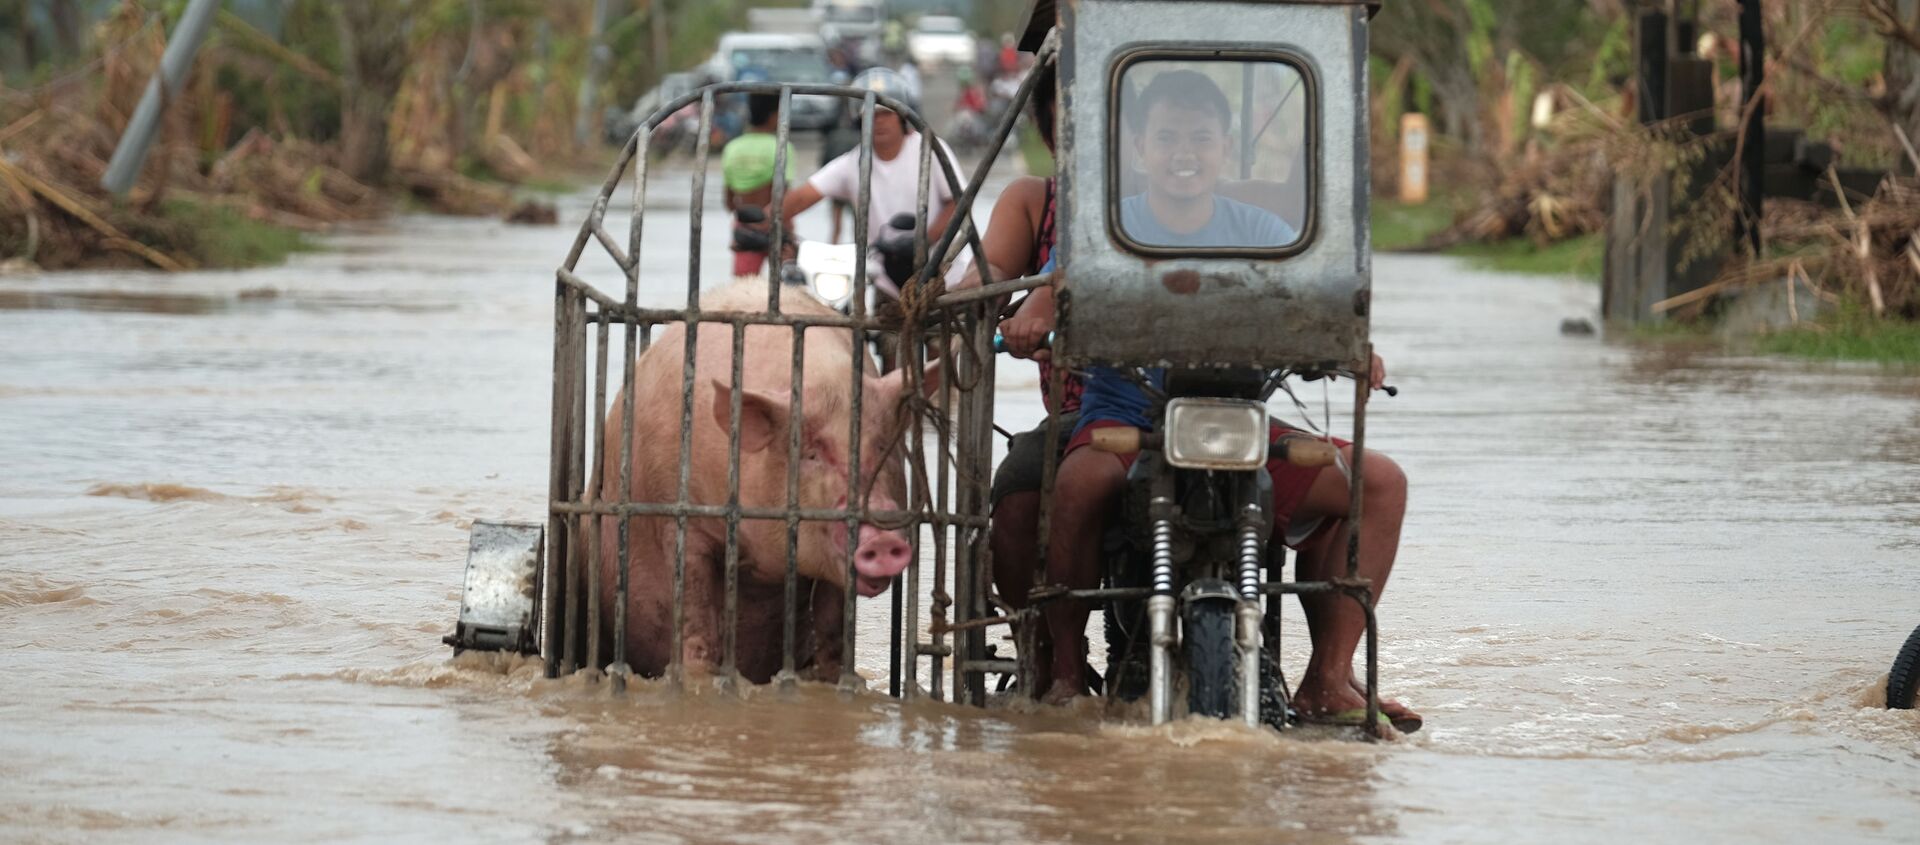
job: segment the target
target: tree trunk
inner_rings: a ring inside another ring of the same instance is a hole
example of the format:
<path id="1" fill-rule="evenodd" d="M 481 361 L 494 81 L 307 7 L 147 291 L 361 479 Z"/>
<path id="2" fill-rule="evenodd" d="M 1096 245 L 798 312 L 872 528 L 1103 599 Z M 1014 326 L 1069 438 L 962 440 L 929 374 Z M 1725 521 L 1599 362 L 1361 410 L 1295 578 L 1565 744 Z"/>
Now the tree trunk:
<path id="1" fill-rule="evenodd" d="M 36 38 L 33 22 L 33 5 L 31 0 L 19 0 L 15 4 L 16 25 L 18 26 L 17 38 L 25 72 L 31 74 L 40 63 L 36 48 Z"/>
<path id="2" fill-rule="evenodd" d="M 59 51 L 64 57 L 70 58 L 80 55 L 82 48 L 83 21 L 74 0 L 53 0 L 50 11 Z"/>
<path id="3" fill-rule="evenodd" d="M 341 41 L 343 94 L 341 115 L 342 170 L 360 181 L 370 183 L 384 182 L 389 174 L 390 158 L 387 128 L 392 104 L 406 73 L 409 60 L 408 28 L 417 0 L 341 0 L 333 7 Z"/>
<path id="4" fill-rule="evenodd" d="M 1896 38 L 1888 38 L 1886 48 L 1885 65 L 1891 116 L 1895 124 L 1907 133 L 1907 138 L 1920 145 L 1920 53 Z M 1901 26 L 1920 31 L 1920 0 L 1895 0 Z M 1900 169 L 1905 172 L 1913 173 L 1913 164 L 1903 157 Z"/>

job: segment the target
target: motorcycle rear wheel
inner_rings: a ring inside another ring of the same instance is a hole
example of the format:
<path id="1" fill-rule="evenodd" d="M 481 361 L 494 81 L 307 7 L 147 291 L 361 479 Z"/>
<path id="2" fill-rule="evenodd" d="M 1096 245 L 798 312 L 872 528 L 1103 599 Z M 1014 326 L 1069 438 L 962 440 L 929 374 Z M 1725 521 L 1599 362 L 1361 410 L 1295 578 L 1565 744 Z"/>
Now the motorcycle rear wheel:
<path id="1" fill-rule="evenodd" d="M 1188 678 L 1189 714 L 1225 720 L 1233 715 L 1238 695 L 1238 650 L 1235 640 L 1235 606 L 1233 602 L 1217 600 L 1187 601 L 1183 613 L 1182 644 Z"/>
<path id="2" fill-rule="evenodd" d="M 1907 640 L 1894 661 L 1887 684 L 1887 699 L 1886 706 L 1890 709 L 1916 709 L 1916 696 L 1920 694 L 1920 627 L 1917 627 Z"/>

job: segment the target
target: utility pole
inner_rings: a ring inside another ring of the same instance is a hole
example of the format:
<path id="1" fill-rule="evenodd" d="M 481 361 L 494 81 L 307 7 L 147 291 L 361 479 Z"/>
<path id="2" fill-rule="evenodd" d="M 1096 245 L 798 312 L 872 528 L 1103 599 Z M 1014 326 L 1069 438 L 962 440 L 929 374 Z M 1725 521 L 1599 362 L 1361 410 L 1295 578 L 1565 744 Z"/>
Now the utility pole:
<path id="1" fill-rule="evenodd" d="M 1735 242 L 1748 250 L 1757 259 L 1761 252 L 1761 222 L 1766 154 L 1765 145 L 1765 104 L 1761 100 L 1761 90 L 1765 80 L 1765 34 L 1761 0 L 1741 0 L 1739 27 L 1741 41 L 1740 68 L 1742 83 L 1741 159 L 1736 163 L 1739 169 L 1739 206 L 1735 223 Z M 1844 190 L 1836 184 L 1835 191 Z"/>
<path id="2" fill-rule="evenodd" d="M 667 0 L 649 0 L 649 12 L 652 41 L 652 50 L 656 84 L 664 79 L 669 70 L 668 51 L 668 35 L 667 18 L 669 13 Z"/>
<path id="3" fill-rule="evenodd" d="M 578 94 L 575 132 L 575 146 L 584 146 L 589 142 L 596 119 L 595 113 L 597 94 L 610 48 L 603 42 L 609 8 L 609 0 L 595 0 L 590 30 L 589 65 Z"/>
<path id="4" fill-rule="evenodd" d="M 158 127 L 165 102 L 178 94 L 218 10 L 220 0 L 191 0 L 170 38 L 159 69 L 152 78 L 110 161 L 100 184 L 113 195 L 125 196 L 136 181 Z"/>

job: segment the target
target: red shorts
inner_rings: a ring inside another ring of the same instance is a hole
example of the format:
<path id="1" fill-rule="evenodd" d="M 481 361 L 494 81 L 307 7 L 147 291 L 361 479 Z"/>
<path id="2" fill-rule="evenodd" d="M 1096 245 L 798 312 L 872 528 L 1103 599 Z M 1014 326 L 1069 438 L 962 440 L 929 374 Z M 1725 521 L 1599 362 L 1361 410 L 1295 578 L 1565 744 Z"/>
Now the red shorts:
<path id="1" fill-rule="evenodd" d="M 735 277 L 757 275 L 761 272 L 767 257 L 767 252 L 734 251 L 733 256 L 733 273 Z"/>
<path id="2" fill-rule="evenodd" d="M 1296 511 L 1309 493 L 1313 484 L 1324 467 L 1301 467 L 1276 457 L 1268 462 L 1266 469 L 1273 482 L 1273 523 L 1276 528 L 1276 537 L 1284 537 Z M 1116 420 L 1094 420 L 1089 422 L 1072 437 L 1062 455 L 1062 461 L 1079 448 L 1090 445 L 1093 431 L 1103 428 L 1126 427 L 1126 423 Z M 1124 467 L 1130 468 L 1137 458 L 1136 454 L 1114 454 Z M 1276 440 L 1284 433 L 1294 430 L 1276 423 L 1271 425 L 1271 437 Z M 1330 439 L 1339 449 L 1351 446 L 1351 442 L 1335 437 Z M 1313 532 L 1317 535 L 1333 522 L 1327 519 Z"/>

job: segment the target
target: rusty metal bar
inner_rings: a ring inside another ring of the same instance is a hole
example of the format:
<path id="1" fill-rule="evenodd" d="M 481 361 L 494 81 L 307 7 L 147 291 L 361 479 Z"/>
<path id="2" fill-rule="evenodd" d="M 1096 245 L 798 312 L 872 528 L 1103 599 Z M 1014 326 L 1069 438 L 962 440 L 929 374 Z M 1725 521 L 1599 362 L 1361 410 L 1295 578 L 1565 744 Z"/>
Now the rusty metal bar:
<path id="1" fill-rule="evenodd" d="M 607 251 L 624 273 L 631 273 L 636 265 L 630 264 L 630 259 L 627 251 L 623 250 L 614 239 L 612 235 L 599 225 L 591 226 L 595 238 Z"/>
<path id="2" fill-rule="evenodd" d="M 935 426 L 940 459 L 936 472 L 936 509 L 938 516 L 935 538 L 935 569 L 933 579 L 935 597 L 931 621 L 933 646 L 937 649 L 946 647 L 945 636 L 936 628 L 951 611 L 941 606 L 940 597 L 952 598 L 958 595 L 960 608 L 969 607 L 967 590 L 971 582 L 953 570 L 951 577 L 948 564 L 950 515 L 950 466 L 946 459 L 952 452 L 947 420 L 953 420 L 951 390 L 941 389 L 939 397 L 939 424 Z M 935 700 L 943 698 L 941 688 L 946 669 L 941 655 L 931 655 L 929 670 L 933 688 L 930 693 Z M 951 344 L 947 343 L 949 323 L 943 323 L 941 350 L 946 356 L 944 378 L 951 382 L 959 376 L 953 359 Z M 957 660 L 953 666 L 953 694 L 957 700 L 964 686 L 961 670 Z"/>
<path id="3" fill-rule="evenodd" d="M 940 518 L 944 513 L 944 501 L 937 490 L 929 490 L 926 472 L 924 427 L 917 415 L 907 429 L 909 453 L 912 457 L 910 469 L 909 510 L 919 515 L 930 505 L 934 505 L 931 533 L 936 551 L 934 585 L 940 584 L 945 524 Z M 916 516 L 911 533 L 915 554 L 909 565 L 904 585 L 898 591 L 908 609 L 905 619 L 896 618 L 893 625 L 895 642 L 903 640 L 918 646 L 919 593 L 921 581 L 920 545 L 924 521 Z M 896 649 L 892 666 L 896 689 L 904 687 L 906 698 L 917 698 L 918 653 L 916 648 L 908 647 L 903 655 Z M 916 342 L 910 351 L 903 345 L 901 350 L 907 358 L 905 365 L 909 372 L 925 373 L 925 344 Z M 933 492 L 936 504 L 927 501 L 928 492 Z M 939 462 L 944 469 L 944 449 Z"/>
<path id="4" fill-rule="evenodd" d="M 1010 659 L 971 659 L 960 661 L 966 671 L 983 679 L 985 674 L 1014 674 L 1019 670 L 1017 661 Z"/>
<path id="5" fill-rule="evenodd" d="M 735 326 L 732 333 L 732 353 L 728 456 L 728 494 L 729 514 L 726 521 L 724 587 L 723 648 L 722 677 L 731 682 L 737 675 L 738 586 L 739 572 L 739 528 L 742 395 L 744 385 L 745 327 Z"/>
<path id="6" fill-rule="evenodd" d="M 693 171 L 690 204 L 690 244 L 687 318 L 684 325 L 680 445 L 677 503 L 683 507 L 690 504 L 691 461 L 694 417 L 695 376 L 697 361 L 702 225 L 714 98 L 714 91 L 710 88 L 703 92 L 696 150 L 697 167 Z M 672 640 L 668 674 L 671 683 L 677 687 L 684 681 L 683 653 L 684 649 L 686 550 L 689 527 L 687 514 L 683 511 L 676 515 L 675 540 L 672 580 Z"/>
<path id="7" fill-rule="evenodd" d="M 609 196 L 619 182 L 629 162 L 634 161 L 637 149 L 641 154 L 639 161 L 644 162 L 645 143 L 644 139 L 648 132 L 639 132 L 623 146 L 612 168 L 597 194 L 595 211 L 604 213 L 604 198 Z M 592 237 L 590 232 L 584 225 L 577 235 L 562 266 L 568 268 L 574 268 L 584 253 L 586 244 Z"/>
<path id="8" fill-rule="evenodd" d="M 586 442 L 586 328 L 584 299 L 576 293 L 570 293 L 567 367 L 570 371 L 568 425 L 571 442 L 569 446 L 569 477 L 565 486 L 571 498 L 581 499 L 584 487 Z M 567 639 L 563 661 L 565 673 L 570 674 L 580 668 L 584 635 L 580 593 L 587 566 L 584 553 L 583 522 L 578 516 L 566 519 L 570 568 L 567 585 L 566 622 Z"/>
<path id="9" fill-rule="evenodd" d="M 852 374 L 848 455 L 850 490 L 859 490 L 862 482 L 860 445 L 865 389 L 865 365 L 867 361 L 867 261 L 855 260 L 852 313 L 858 322 L 852 330 Z M 846 525 L 847 535 L 843 600 L 843 642 L 841 686 L 850 688 L 859 681 L 855 670 L 857 621 L 856 558 L 860 520 L 851 512 L 865 513 L 868 502 L 863 500 L 856 504 L 851 501 Z M 863 201 L 853 203 L 855 256 L 866 256 L 869 248 L 869 202 L 872 173 L 872 135 L 877 95 L 869 90 L 864 100 L 856 195 Z"/>
<path id="10" fill-rule="evenodd" d="M 1373 347 L 1369 342 L 1362 351 L 1366 363 L 1359 370 L 1355 377 L 1354 431 L 1355 435 L 1349 464 L 1350 510 L 1347 518 L 1348 536 L 1346 577 L 1351 580 L 1359 577 L 1359 560 L 1364 488 L 1363 466 L 1365 443 L 1365 412 L 1371 389 Z"/>
<path id="11" fill-rule="evenodd" d="M 639 502 L 612 504 L 554 500 L 549 506 L 557 512 L 585 514 L 668 517 L 685 515 L 691 518 L 726 518 L 733 510 L 727 505 L 682 505 L 672 502 Z M 739 513 L 742 520 L 786 521 L 791 517 L 801 521 L 843 522 L 849 518 L 862 519 L 879 527 L 892 529 L 906 526 L 914 515 L 907 511 L 881 511 L 857 510 L 850 505 L 846 508 L 828 509 L 800 509 L 741 507 Z M 983 515 L 953 515 L 948 518 L 957 525 L 985 528 L 991 519 Z"/>
<path id="12" fill-rule="evenodd" d="M 934 299 L 929 307 L 930 311 L 951 309 L 985 300 L 992 300 L 1050 284 L 1050 276 L 1025 276 L 961 290 L 947 292 Z"/>
<path id="13" fill-rule="evenodd" d="M 781 312 L 781 287 L 784 250 L 785 225 L 783 209 L 786 191 L 790 129 L 791 87 L 782 86 L 779 95 L 773 187 L 768 215 L 771 219 L 771 244 L 766 260 L 769 286 L 768 297 L 768 313 L 778 316 Z"/>
<path id="14" fill-rule="evenodd" d="M 594 214 L 602 216 L 626 163 L 631 162 L 633 172 L 632 211 L 629 222 L 629 253 L 632 259 L 625 273 L 625 307 L 632 309 L 638 306 L 638 271 L 641 253 L 650 140 L 653 127 L 651 123 L 638 132 L 624 151 L 625 158 L 614 169 L 596 201 Z M 612 654 L 608 672 L 612 692 L 623 692 L 632 670 L 626 659 L 630 574 L 632 556 L 631 517 L 616 515 L 617 550 Z M 627 322 L 624 337 L 621 389 L 618 394 L 626 406 L 621 409 L 619 485 L 619 501 L 632 501 L 632 472 L 633 422 L 638 403 L 634 390 L 637 358 L 651 336 L 651 327 Z M 558 277 L 595 302 L 601 310 L 599 317 L 603 338 L 609 325 L 606 310 L 615 303 L 572 274 L 588 235 L 583 231 Z M 600 636 L 596 625 L 593 638 L 597 644 Z"/>
<path id="15" fill-rule="evenodd" d="M 786 502 L 787 542 L 786 568 L 784 578 L 782 670 L 783 683 L 790 684 L 795 680 L 796 664 L 797 563 L 800 525 L 799 490 L 799 470 L 802 458 L 803 404 L 803 379 L 805 352 L 805 328 L 795 327 L 792 335 L 791 384 Z"/>
<path id="16" fill-rule="evenodd" d="M 603 551 L 600 547 L 604 523 L 603 517 L 592 516 L 587 534 L 588 584 L 586 617 L 587 665 L 595 669 L 601 668 L 601 572 L 600 559 Z M 591 494 L 597 501 L 604 487 L 604 462 L 606 406 L 606 375 L 610 331 L 608 322 L 599 321 L 597 327 L 594 402 L 592 419 L 594 436 L 589 442 L 596 447 Z M 588 517 L 576 516 L 584 521 Z"/>
<path id="17" fill-rule="evenodd" d="M 992 337 L 997 329 L 997 310 L 983 302 L 976 306 L 972 322 L 974 350 L 988 350 L 968 357 L 968 369 L 977 368 L 975 390 L 969 394 L 969 403 L 976 405 L 972 423 L 974 430 L 971 448 L 961 454 L 972 459 L 968 476 L 974 488 L 972 497 L 962 504 L 965 513 L 986 513 L 990 507 L 993 460 L 993 418 L 998 357 L 990 352 Z M 975 613 L 983 615 L 988 611 L 984 599 L 991 593 L 992 555 L 988 530 L 971 529 L 968 554 L 976 585 Z M 985 705 L 986 685 L 984 674 L 972 678 L 969 693 L 976 705 Z M 985 636 L 981 634 L 970 639 L 969 648 L 976 652 L 970 657 L 978 657 L 986 651 Z"/>
<path id="18" fill-rule="evenodd" d="M 561 282 L 578 290 L 600 308 L 592 317 L 597 321 L 661 325 L 686 321 L 688 315 L 682 310 L 659 308 L 641 308 L 626 305 L 594 289 L 591 284 L 570 271 L 562 269 L 556 273 Z M 789 315 L 759 312 L 713 311 L 700 313 L 698 322 L 799 327 L 852 328 L 863 326 L 871 330 L 882 325 L 873 317 L 858 318 L 836 314 Z M 1049 283 L 1047 277 L 1021 277 L 982 288 L 971 288 L 942 295 L 934 300 L 928 308 L 930 312 L 949 311 L 960 307 L 1043 286 Z"/>
<path id="19" fill-rule="evenodd" d="M 556 285 L 555 301 L 551 430 L 549 478 L 550 498 L 558 500 L 565 495 L 563 475 L 567 465 L 564 417 L 567 401 L 566 390 L 570 382 L 565 373 L 569 317 L 568 304 L 572 295 L 566 285 Z M 561 657 L 561 604 L 565 565 L 564 520 L 558 513 L 550 514 L 547 536 L 548 552 L 542 576 L 541 646 L 544 659 L 544 675 L 550 678 L 558 676 Z"/>
<path id="20" fill-rule="evenodd" d="M 1131 588 L 1096 588 L 1080 590 L 1067 590 L 1045 589 L 1029 597 L 1036 604 L 1068 598 L 1097 602 L 1140 600 L 1149 598 L 1154 594 L 1151 587 Z M 1258 586 L 1258 592 L 1263 595 L 1287 595 L 1344 593 L 1354 588 L 1339 583 L 1319 581 L 1304 582 L 1273 582 L 1263 583 Z M 956 624 L 949 630 L 963 630 L 966 626 Z"/>
<path id="21" fill-rule="evenodd" d="M 1371 588 L 1360 587 L 1345 590 L 1360 606 L 1366 621 L 1366 687 L 1367 709 L 1365 729 L 1368 734 L 1377 737 L 1382 737 L 1384 733 L 1379 725 L 1380 713 L 1380 701 L 1378 691 L 1378 649 L 1377 622 Z"/>
<path id="22" fill-rule="evenodd" d="M 633 148 L 633 169 L 632 212 L 629 228 L 629 253 L 632 262 L 626 269 L 625 279 L 626 283 L 625 303 L 628 308 L 637 308 L 639 267 L 641 258 L 645 200 L 648 171 L 648 153 L 652 129 L 650 125 L 645 131 L 637 133 Z M 602 193 L 610 197 L 612 188 L 610 184 Z M 569 271 L 576 265 L 570 260 L 566 266 Z M 596 205 L 604 210 L 604 202 Z M 632 350 L 630 342 L 628 352 Z"/>

